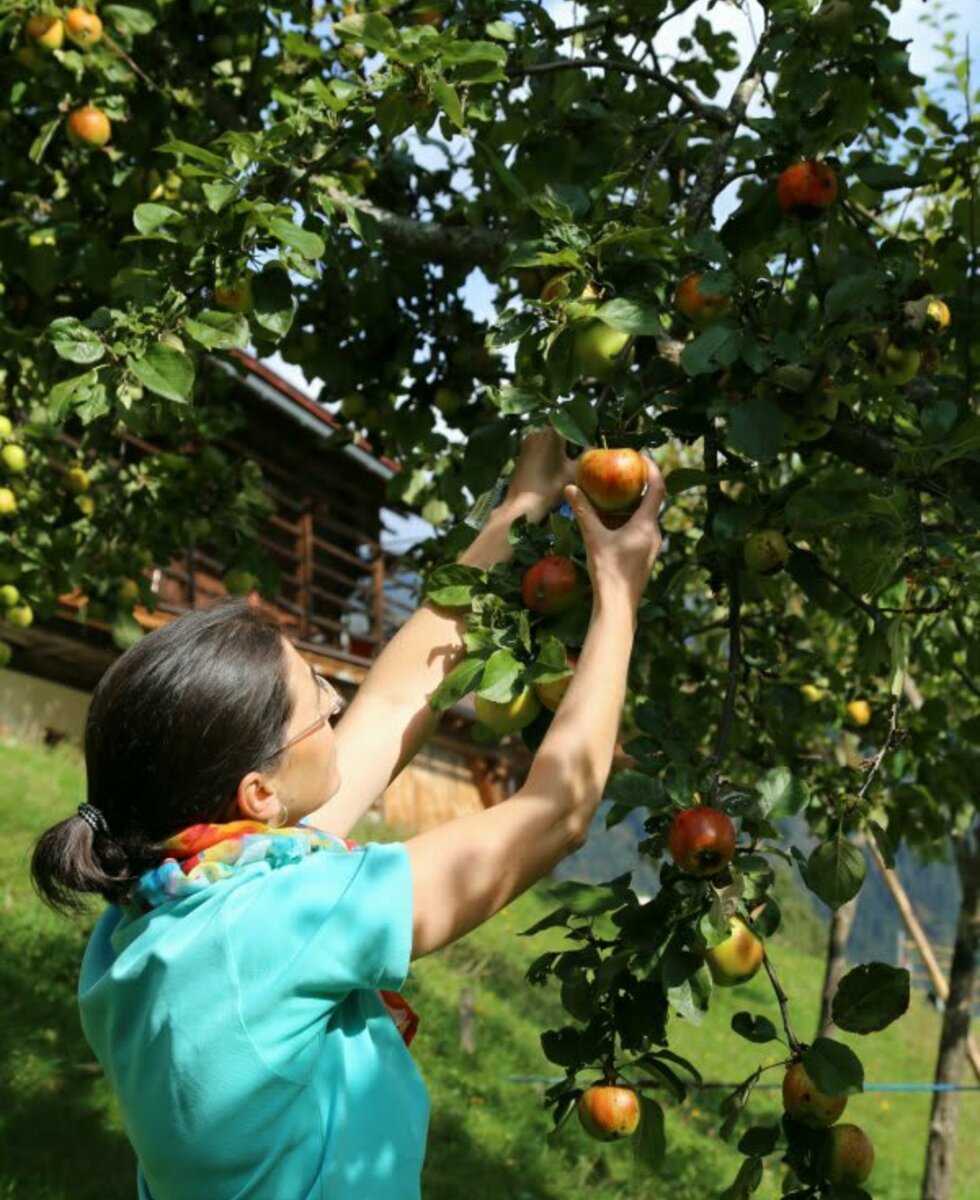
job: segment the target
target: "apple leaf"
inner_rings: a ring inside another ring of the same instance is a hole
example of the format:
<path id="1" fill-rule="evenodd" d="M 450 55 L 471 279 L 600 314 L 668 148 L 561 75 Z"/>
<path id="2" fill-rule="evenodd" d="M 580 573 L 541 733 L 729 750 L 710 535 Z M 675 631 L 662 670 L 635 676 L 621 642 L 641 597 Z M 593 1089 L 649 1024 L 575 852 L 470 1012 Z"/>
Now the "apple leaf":
<path id="1" fill-rule="evenodd" d="M 766 1017 L 752 1014 L 741 1010 L 732 1017 L 731 1024 L 733 1031 L 750 1042 L 762 1044 L 778 1039 L 778 1035 L 775 1025 Z"/>
<path id="2" fill-rule="evenodd" d="M 733 1182 L 721 1195 L 721 1200 L 747 1200 L 759 1187 L 763 1178 L 763 1163 L 762 1158 L 756 1155 L 751 1155 L 743 1161 Z"/>
<path id="3" fill-rule="evenodd" d="M 479 694 L 492 702 L 505 703 L 514 698 L 516 685 L 524 670 L 524 665 L 507 649 L 498 649 L 493 652 L 486 661 L 485 667 L 479 688 Z"/>
<path id="4" fill-rule="evenodd" d="M 831 840 L 818 845 L 811 854 L 806 864 L 805 881 L 810 889 L 831 908 L 836 909 L 855 897 L 862 887 L 866 873 L 866 865 L 862 852 L 842 835 L 838 834 Z"/>
<path id="5" fill-rule="evenodd" d="M 316 260 L 324 256 L 326 249 L 323 239 L 317 234 L 301 227 L 282 217 L 275 217 L 268 224 L 269 232 L 282 244 L 295 250 L 305 259 Z"/>
<path id="6" fill-rule="evenodd" d="M 294 318 L 294 305 L 289 275 L 278 266 L 268 265 L 262 272 L 255 276 L 252 289 L 255 321 L 261 326 L 277 336 L 284 336 L 288 331 Z"/>
<path id="7" fill-rule="evenodd" d="M 741 352 L 741 335 L 740 331 L 726 324 L 719 323 L 710 327 L 687 344 L 681 354 L 680 361 L 682 367 L 689 376 L 708 374 L 733 364 L 738 358 Z"/>
<path id="8" fill-rule="evenodd" d="M 367 48 L 385 53 L 397 45 L 400 39 L 399 32 L 388 18 L 380 13 L 356 13 L 332 25 L 332 32 L 344 40 L 361 44 Z"/>
<path id="9" fill-rule="evenodd" d="M 585 916 L 593 916 L 622 906 L 627 900 L 631 873 L 628 872 L 607 883 L 598 885 L 586 884 L 571 880 L 563 882 L 550 889 L 549 893 L 557 903 L 574 915 Z"/>
<path id="10" fill-rule="evenodd" d="M 757 396 L 737 405 L 731 412 L 730 427 L 728 442 L 731 448 L 759 462 L 769 462 L 777 456 L 782 445 L 784 422 L 784 413 L 775 401 L 765 396 Z"/>
<path id="11" fill-rule="evenodd" d="M 183 214 L 167 205 L 149 202 L 137 205 L 133 211 L 133 223 L 138 232 L 147 235 L 152 235 L 166 225 L 172 222 L 180 222 L 186 219 Z"/>
<path id="12" fill-rule="evenodd" d="M 658 1171 L 662 1165 L 666 1152 L 665 1120 L 662 1107 L 654 1100 L 642 1093 L 639 1097 L 641 1112 L 640 1123 L 633 1140 L 633 1144 L 635 1160 L 654 1172 Z"/>
<path id="13" fill-rule="evenodd" d="M 637 336 L 658 334 L 663 332 L 663 324 L 657 311 L 624 298 L 616 298 L 607 302 L 596 310 L 595 316 L 605 324 L 615 330 Z"/>
<path id="14" fill-rule="evenodd" d="M 193 390 L 195 371 L 193 359 L 184 352 L 159 342 L 150 347 L 141 358 L 127 357 L 127 366 L 140 382 L 151 392 L 178 403 L 185 403 L 189 401 Z"/>
<path id="15" fill-rule="evenodd" d="M 774 1151 L 780 1139 L 781 1129 L 777 1124 L 772 1126 L 754 1126 L 745 1131 L 738 1144 L 738 1150 L 744 1155 L 765 1157 Z"/>
<path id="16" fill-rule="evenodd" d="M 424 590 L 426 598 L 438 605 L 446 607 L 468 607 L 472 602 L 474 596 L 485 591 L 487 580 L 485 573 L 477 568 L 462 564 L 450 563 L 436 568 L 429 576 Z"/>
<path id="17" fill-rule="evenodd" d="M 86 326 L 79 320 L 72 317 L 65 317 L 52 320 L 47 329 L 47 335 L 55 351 L 61 359 L 82 365 L 88 365 L 98 361 L 104 356 L 105 346 L 100 335 Z"/>
<path id="18" fill-rule="evenodd" d="M 430 698 L 429 702 L 433 712 L 440 712 L 458 702 L 464 696 L 473 690 L 478 683 L 484 671 L 486 659 L 482 656 L 467 656 L 460 661 L 443 679 Z"/>
<path id="19" fill-rule="evenodd" d="M 184 317 L 183 327 L 189 336 L 207 349 L 243 349 L 247 347 L 250 337 L 248 322 L 242 314 L 206 310 L 201 312 L 195 317 Z"/>
<path id="20" fill-rule="evenodd" d="M 589 1056 L 591 1040 L 575 1027 L 567 1026 L 557 1030 L 548 1030 L 542 1033 L 540 1039 L 542 1050 L 549 1061 L 563 1067 L 577 1066 Z"/>
<path id="21" fill-rule="evenodd" d="M 759 796 L 758 808 L 764 816 L 776 819 L 790 816 L 800 812 L 809 802 L 809 788 L 805 781 L 795 777 L 788 768 L 781 766 L 770 770 L 757 782 L 756 789 Z"/>
<path id="22" fill-rule="evenodd" d="M 832 1003 L 833 1022 L 841 1029 L 851 1033 L 866 1034 L 882 1030 L 903 1015 L 908 1010 L 910 999 L 910 977 L 908 971 L 881 962 L 872 962 L 855 967 L 841 979 Z"/>
<path id="23" fill-rule="evenodd" d="M 846 1045 L 828 1038 L 820 1037 L 804 1052 L 802 1059 L 805 1070 L 817 1088 L 829 1096 L 852 1095 L 863 1091 L 864 1077 L 863 1065 L 857 1055 Z"/>

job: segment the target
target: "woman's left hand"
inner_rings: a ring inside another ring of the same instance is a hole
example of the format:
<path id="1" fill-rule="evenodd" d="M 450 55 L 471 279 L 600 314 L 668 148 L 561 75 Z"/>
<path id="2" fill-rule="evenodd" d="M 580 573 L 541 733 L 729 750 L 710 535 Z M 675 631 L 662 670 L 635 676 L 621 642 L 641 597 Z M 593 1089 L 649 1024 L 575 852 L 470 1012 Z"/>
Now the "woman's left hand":
<path id="1" fill-rule="evenodd" d="M 518 510 L 534 523 L 543 520 L 551 510 L 563 502 L 563 488 L 575 479 L 575 462 L 565 456 L 565 441 L 557 431 L 550 427 L 544 430 L 534 431 L 524 437 L 503 505 L 514 510 Z"/>

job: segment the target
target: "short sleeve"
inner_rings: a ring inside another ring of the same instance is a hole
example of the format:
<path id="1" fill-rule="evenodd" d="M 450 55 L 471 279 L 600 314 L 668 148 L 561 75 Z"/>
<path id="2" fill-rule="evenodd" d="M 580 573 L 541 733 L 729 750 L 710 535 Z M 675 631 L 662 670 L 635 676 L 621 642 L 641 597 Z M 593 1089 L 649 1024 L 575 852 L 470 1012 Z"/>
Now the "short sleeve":
<path id="1" fill-rule="evenodd" d="M 239 976 L 239 987 L 251 993 L 273 990 L 279 997 L 288 994 L 336 999 L 355 989 L 398 989 L 407 977 L 411 956 L 413 928 L 412 878 L 408 852 L 402 843 L 371 843 L 353 850 L 321 850 L 298 862 L 265 871 L 230 895 L 222 913 L 226 939 Z"/>

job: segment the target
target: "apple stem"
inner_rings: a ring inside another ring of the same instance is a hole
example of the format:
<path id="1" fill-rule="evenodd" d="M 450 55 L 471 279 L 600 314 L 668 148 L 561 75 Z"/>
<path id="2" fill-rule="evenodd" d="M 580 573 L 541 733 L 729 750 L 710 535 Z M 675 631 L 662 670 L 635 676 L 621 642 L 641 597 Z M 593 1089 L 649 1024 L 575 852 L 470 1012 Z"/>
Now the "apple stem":
<path id="1" fill-rule="evenodd" d="M 802 1052 L 802 1045 L 796 1037 L 790 1022 L 788 1007 L 788 998 L 783 990 L 770 960 L 768 952 L 764 954 L 763 962 L 771 983 L 779 1005 L 783 1024 L 786 1034 L 789 1047 L 795 1057 Z"/>

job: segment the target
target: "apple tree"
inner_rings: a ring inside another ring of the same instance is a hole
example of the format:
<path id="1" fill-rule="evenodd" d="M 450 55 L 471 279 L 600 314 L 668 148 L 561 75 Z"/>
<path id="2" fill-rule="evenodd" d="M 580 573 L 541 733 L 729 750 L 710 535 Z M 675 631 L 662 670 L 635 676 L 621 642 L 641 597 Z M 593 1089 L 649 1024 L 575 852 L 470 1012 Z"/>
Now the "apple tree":
<path id="1" fill-rule="evenodd" d="M 657 1095 L 681 1101 L 700 1074 L 669 1047 L 672 1021 L 703 1019 L 713 992 L 765 970 L 779 999 L 782 1029 L 758 1014 L 738 1013 L 731 1036 L 782 1045 L 787 1078 L 783 1124 L 742 1129 L 732 1200 L 757 1190 L 766 1159 L 786 1161 L 790 1196 L 862 1195 L 871 1153 L 865 1133 L 835 1118 L 864 1077 L 858 1056 L 831 1038 L 802 1042 L 778 975 L 780 907 L 773 863 L 781 858 L 833 909 L 858 894 L 866 866 L 852 836 L 873 837 L 888 861 L 901 843 L 934 848 L 970 829 L 980 730 L 976 521 L 980 511 L 976 125 L 963 64 L 950 63 L 945 94 L 910 72 L 907 47 L 889 32 L 896 0 L 780 0 L 727 6 L 749 33 L 747 53 L 708 0 L 583 0 L 570 18 L 530 0 L 353 0 L 348 4 L 143 0 L 85 10 L 29 0 L 0 0 L 0 603 L 13 626 L 50 615 L 60 594 L 77 587 L 127 641 L 134 602 L 154 603 L 143 572 L 195 540 L 275 586 L 254 538 L 267 504 L 259 472 L 211 444 L 239 419 L 218 362 L 249 346 L 326 381 L 320 398 L 403 464 L 390 498 L 417 506 L 438 530 L 417 554 L 430 600 L 467 614 L 467 651 L 432 700 L 439 709 L 474 691 L 484 733 L 539 743 L 573 668 L 589 613 L 581 537 L 566 513 L 512 526 L 513 561 L 485 573 L 455 562 L 529 426 L 551 424 L 573 451 L 651 451 L 668 475 L 664 553 L 641 606 L 622 735 L 629 764 L 609 780 L 607 823 L 636 822 L 638 859 L 660 867 L 660 891 L 642 903 L 625 876 L 599 886 L 562 883 L 547 927 L 566 929 L 569 948 L 534 960 L 530 982 L 558 979 L 569 1023 L 542 1036 L 545 1053 L 566 1075 L 547 1097 L 558 1126 L 576 1109 L 591 1132 L 627 1134 L 655 1170 L 670 1126 Z M 880 962 L 856 967 L 839 985 L 832 1012 L 838 1028 L 867 1035 L 898 1018 L 908 1002 L 908 976 Z M 722 1101 L 722 1137 L 734 1137 L 759 1071 Z M 162 452 L 128 459 L 121 435 L 150 438 Z M 491 320 L 468 302 L 477 286 L 494 299 Z M 783 818 L 807 833 L 802 847 L 785 844 Z M 547 557 L 565 566 L 526 583 Z"/>

